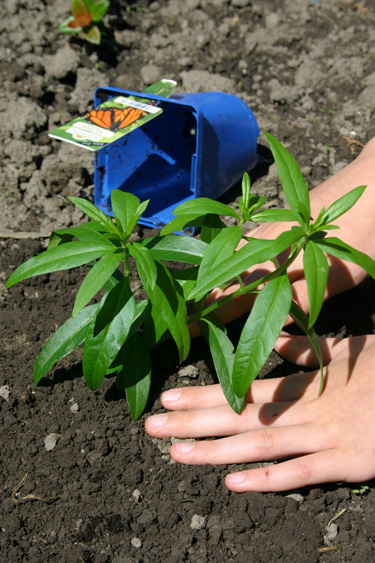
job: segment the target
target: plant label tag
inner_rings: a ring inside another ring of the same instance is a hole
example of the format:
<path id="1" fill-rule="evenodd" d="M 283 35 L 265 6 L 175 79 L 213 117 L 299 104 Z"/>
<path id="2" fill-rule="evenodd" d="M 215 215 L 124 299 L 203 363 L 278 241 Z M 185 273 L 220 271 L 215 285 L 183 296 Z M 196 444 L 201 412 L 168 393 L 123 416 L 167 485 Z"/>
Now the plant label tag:
<path id="1" fill-rule="evenodd" d="M 50 137 L 71 143 L 92 151 L 96 151 L 112 143 L 161 114 L 163 110 L 159 105 L 159 100 L 151 99 L 133 95 L 127 96 L 119 94 L 99 105 L 94 109 L 58 128 L 49 133 Z M 174 90 L 177 82 L 167 79 L 163 79 L 144 90 L 143 94 L 152 94 L 168 98 Z"/>

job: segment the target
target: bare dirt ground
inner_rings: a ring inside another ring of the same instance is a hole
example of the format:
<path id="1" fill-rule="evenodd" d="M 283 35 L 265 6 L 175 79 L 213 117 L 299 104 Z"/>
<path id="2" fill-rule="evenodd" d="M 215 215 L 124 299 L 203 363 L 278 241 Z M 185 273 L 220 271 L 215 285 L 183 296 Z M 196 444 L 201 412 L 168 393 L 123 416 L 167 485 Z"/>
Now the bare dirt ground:
<path id="1" fill-rule="evenodd" d="M 37 388 L 32 383 L 32 366 L 45 340 L 69 315 L 84 270 L 43 276 L 4 290 L 5 281 L 16 266 L 45 247 L 45 237 L 52 229 L 79 223 L 83 219 L 66 198 L 70 195 L 93 198 L 93 154 L 48 138 L 47 132 L 89 109 L 96 86 L 108 85 L 137 91 L 163 77 L 177 80 L 177 92 L 222 91 L 238 95 L 253 109 L 261 129 L 278 137 L 296 157 L 311 188 L 352 160 L 375 133 L 375 6 L 370 0 L 323 0 L 309 4 L 309 0 L 207 0 L 113 1 L 105 22 L 109 33 L 99 47 L 57 33 L 58 24 L 68 15 L 69 2 L 61 0 L 4 0 L 0 25 L 1 124 L 0 229 L 0 337 L 0 434 L 1 438 L 0 531 L 1 560 L 12 562 L 188 562 L 348 561 L 362 563 L 374 561 L 375 519 L 375 494 L 371 487 L 363 497 L 353 492 L 357 485 L 335 484 L 279 494 L 234 494 L 225 489 L 223 479 L 229 467 L 190 467 L 173 464 L 168 453 L 170 442 L 153 440 L 143 432 L 144 417 L 132 423 L 124 397 L 115 388 L 111 377 L 95 393 L 89 391 L 82 380 L 80 351 L 63 360 Z M 374 332 L 375 312 L 374 282 L 366 281 L 359 288 L 326 303 L 318 328 L 321 334 L 357 334 Z M 159 395 L 164 388 L 188 383 L 180 373 L 174 348 L 166 344 L 154 357 L 154 384 L 146 414 L 160 410 Z M 271 205 L 283 203 L 274 165 L 260 165 L 252 173 L 255 193 L 266 195 Z M 194 384 L 208 384 L 216 379 L 205 343 L 196 341 L 186 364 L 195 368 Z M 294 373 L 296 369 L 273 354 L 264 376 Z M 239 196 L 238 185 L 225 195 L 225 201 L 234 202 Z M 44 438 L 55 433 L 56 445 L 48 450 Z M 260 136 L 260 150 L 267 155 L 265 138 Z"/>

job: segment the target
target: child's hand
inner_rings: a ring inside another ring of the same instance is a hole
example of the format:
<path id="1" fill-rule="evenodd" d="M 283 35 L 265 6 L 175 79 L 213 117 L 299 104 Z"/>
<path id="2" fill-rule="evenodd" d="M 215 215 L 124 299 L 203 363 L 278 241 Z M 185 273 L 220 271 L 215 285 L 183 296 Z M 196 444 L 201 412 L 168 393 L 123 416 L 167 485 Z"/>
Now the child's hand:
<path id="1" fill-rule="evenodd" d="M 334 358 L 325 369 L 325 390 L 318 398 L 320 378 L 319 372 L 253 382 L 241 415 L 237 415 L 227 404 L 219 385 L 204 387 L 192 387 L 170 390 L 162 395 L 163 406 L 173 412 L 149 417 L 146 422 L 146 432 L 156 437 L 202 438 L 210 436 L 227 436 L 218 440 L 176 443 L 171 446 L 171 455 L 177 462 L 189 464 L 227 464 L 268 461 L 286 458 L 293 458 L 277 464 L 226 475 L 226 486 L 234 491 L 283 491 L 309 485 L 333 481 L 361 482 L 375 477 L 375 336 L 364 336 L 337 341 L 333 339 L 327 342 L 327 358 Z M 303 363 L 304 352 L 300 341 L 296 349 L 292 337 L 283 337 L 277 345 L 289 358 Z"/>

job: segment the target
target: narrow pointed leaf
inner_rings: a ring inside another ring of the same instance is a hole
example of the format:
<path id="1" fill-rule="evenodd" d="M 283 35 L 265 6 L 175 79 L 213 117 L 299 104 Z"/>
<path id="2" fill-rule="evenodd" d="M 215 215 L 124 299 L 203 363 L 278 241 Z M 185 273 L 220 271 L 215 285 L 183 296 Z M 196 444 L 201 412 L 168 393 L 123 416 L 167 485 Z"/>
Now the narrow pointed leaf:
<path id="1" fill-rule="evenodd" d="M 314 324 L 320 312 L 323 302 L 325 290 L 326 289 L 329 267 L 327 259 L 324 253 L 314 242 L 310 240 L 305 247 L 303 257 L 303 262 L 309 302 L 309 323 L 308 328 L 311 328 Z"/>
<path id="2" fill-rule="evenodd" d="M 71 15 L 65 19 L 59 26 L 58 29 L 59 33 L 77 34 L 82 31 L 82 27 L 80 27 L 74 16 Z"/>
<path id="3" fill-rule="evenodd" d="M 293 300 L 291 304 L 290 315 L 297 326 L 305 333 L 309 340 L 318 360 L 320 368 L 320 377 L 321 375 L 319 394 L 320 395 L 323 389 L 324 380 L 323 367 L 323 363 L 322 354 L 317 335 L 314 328 L 309 326 L 309 320 L 307 316 L 301 308 L 300 308 Z"/>
<path id="4" fill-rule="evenodd" d="M 144 410 L 148 399 L 151 382 L 151 361 L 149 352 L 141 335 L 137 333 L 124 344 L 120 354 L 122 358 L 122 368 L 118 374 L 116 380 L 116 386 L 121 390 L 125 390 L 129 406 L 133 420 L 137 420 Z"/>
<path id="5" fill-rule="evenodd" d="M 275 278 L 265 285 L 256 298 L 255 303 L 241 334 L 235 355 L 232 378 L 234 391 L 238 397 L 244 397 L 252 382 L 258 375 L 272 350 L 288 315 L 292 299 L 292 291 L 287 275 L 283 274 Z"/>
<path id="6" fill-rule="evenodd" d="M 8 288 L 16 283 L 34 276 L 62 270 L 66 270 L 86 264 L 98 258 L 102 255 L 109 251 L 113 251 L 114 247 L 111 243 L 103 239 L 99 241 L 85 242 L 69 242 L 46 251 L 41 254 L 30 259 L 21 265 L 12 273 L 7 282 L 6 287 Z"/>
<path id="7" fill-rule="evenodd" d="M 207 214 L 204 218 L 200 233 L 200 241 L 209 244 L 222 230 L 226 228 L 225 223 L 221 220 L 219 216 L 214 214 Z"/>
<path id="8" fill-rule="evenodd" d="M 321 223 L 329 223 L 335 220 L 346 212 L 351 209 L 361 196 L 365 190 L 367 186 L 358 186 L 340 198 L 330 205 L 323 215 L 321 219 Z"/>
<path id="9" fill-rule="evenodd" d="M 127 234 L 131 234 L 128 230 L 130 222 L 137 210 L 140 204 L 139 198 L 133 194 L 116 189 L 111 191 L 111 204 L 117 225 L 120 231 Z"/>
<path id="10" fill-rule="evenodd" d="M 258 209 L 267 201 L 265 197 L 257 195 L 258 196 L 252 196 L 250 199 L 248 207 L 248 211 L 250 216 Z"/>
<path id="11" fill-rule="evenodd" d="M 135 259 L 139 275 L 145 288 L 148 293 L 154 289 L 157 277 L 157 269 L 156 264 L 151 252 L 148 248 L 141 245 L 137 243 L 133 243 L 128 246 L 129 254 Z"/>
<path id="12" fill-rule="evenodd" d="M 54 231 L 51 232 L 48 245 L 48 251 L 52 248 L 71 241 L 74 237 L 81 241 L 96 240 L 103 240 L 102 234 L 104 230 L 103 226 L 93 220 L 76 227 L 65 228 Z"/>
<path id="13" fill-rule="evenodd" d="M 200 265 L 197 283 L 199 283 L 204 277 L 206 273 L 214 271 L 218 265 L 233 255 L 242 237 L 241 227 L 238 225 L 236 226 L 228 227 L 220 232 L 210 244 L 207 249 Z"/>
<path id="14" fill-rule="evenodd" d="M 127 234 L 130 235 L 133 231 L 140 218 L 144 213 L 148 205 L 150 200 L 146 200 L 146 201 L 141 202 L 132 218 L 130 220 L 128 225 Z"/>
<path id="15" fill-rule="evenodd" d="M 308 225 L 310 218 L 310 204 L 308 188 L 297 163 L 293 156 L 289 153 L 281 143 L 270 134 L 264 133 L 269 143 L 276 165 L 284 193 L 289 206 L 297 214 L 302 213 L 304 219 L 304 223 Z"/>
<path id="16" fill-rule="evenodd" d="M 196 284 L 197 277 L 199 269 L 198 266 L 191 266 L 193 267 L 183 269 L 179 269 L 172 272 L 172 277 L 174 281 L 178 283 L 182 290 L 185 302 L 189 300 L 189 296 Z"/>
<path id="17" fill-rule="evenodd" d="M 242 203 L 244 207 L 245 211 L 249 209 L 249 207 L 251 196 L 251 183 L 250 179 L 249 174 L 245 172 L 243 176 L 242 183 Z"/>
<path id="18" fill-rule="evenodd" d="M 89 217 L 103 226 L 107 232 L 112 232 L 119 235 L 118 229 L 109 217 L 92 203 L 86 199 L 75 197 L 69 197 L 70 200 L 78 207 Z"/>
<path id="19" fill-rule="evenodd" d="M 182 215 L 189 215 L 194 214 L 195 216 L 199 216 L 209 214 L 221 215 L 226 216 L 231 216 L 240 219 L 240 217 L 236 211 L 227 205 L 218 201 L 207 198 L 202 197 L 200 198 L 192 199 L 185 202 L 181 204 L 176 208 L 174 209 L 173 214 L 177 216 Z"/>
<path id="20" fill-rule="evenodd" d="M 297 221 L 296 217 L 293 211 L 289 209 L 267 209 L 251 215 L 251 220 L 255 222 L 293 222 Z"/>
<path id="21" fill-rule="evenodd" d="M 367 255 L 345 243 L 336 237 L 327 237 L 315 241 L 315 244 L 319 246 L 323 251 L 337 258 L 345 260 L 356 264 L 365 269 L 370 276 L 375 279 L 375 261 Z"/>
<path id="22" fill-rule="evenodd" d="M 174 233 L 182 232 L 186 228 L 194 227 L 198 227 L 202 225 L 204 221 L 205 216 L 201 213 L 196 214 L 193 213 L 189 214 L 185 214 L 175 217 L 165 226 L 161 229 L 160 234 L 163 236 L 168 235 Z"/>
<path id="23" fill-rule="evenodd" d="M 92 15 L 92 20 L 95 22 L 100 22 L 107 12 L 109 8 L 110 4 L 110 0 L 85 0 L 86 5 L 88 9 Z"/>
<path id="24" fill-rule="evenodd" d="M 127 341 L 131 339 L 135 333 L 137 333 L 139 329 L 149 314 L 151 308 L 148 300 L 143 300 L 135 305 L 135 310 L 133 320 L 128 335 L 126 343 L 123 345 L 127 344 Z M 122 367 L 122 362 L 121 349 L 120 351 L 112 362 L 110 367 L 107 371 L 107 375 L 115 372 L 119 372 Z"/>
<path id="25" fill-rule="evenodd" d="M 199 300 L 215 287 L 219 286 L 240 275 L 253 265 L 260 264 L 275 257 L 295 242 L 301 238 L 301 232 L 297 229 L 283 233 L 276 240 L 258 239 L 250 239 L 250 242 L 242 247 L 229 258 L 223 261 L 214 271 L 208 272 L 192 292 L 190 296 L 191 299 Z"/>
<path id="26" fill-rule="evenodd" d="M 95 304 L 83 309 L 75 318 L 70 318 L 53 333 L 41 351 L 35 363 L 34 367 L 33 376 L 35 385 L 37 385 L 43 376 L 61 359 L 77 348 L 85 340 L 89 325 L 94 317 L 101 304 Z"/>
<path id="27" fill-rule="evenodd" d="M 114 251 L 110 251 L 103 255 L 98 262 L 95 263 L 83 281 L 77 293 L 72 315 L 74 316 L 98 293 L 120 264 L 123 258 L 123 252 L 116 250 Z"/>
<path id="28" fill-rule="evenodd" d="M 82 35 L 85 39 L 87 41 L 91 43 L 96 45 L 100 45 L 101 41 L 101 33 L 97 25 L 93 25 L 88 31 L 82 31 Z"/>
<path id="29" fill-rule="evenodd" d="M 200 264 L 203 257 L 209 245 L 198 239 L 179 235 L 174 236 L 158 236 L 142 240 L 142 245 L 148 248 L 155 259 L 162 260 L 183 262 L 189 264 Z"/>
<path id="30" fill-rule="evenodd" d="M 150 351 L 158 344 L 163 336 L 167 331 L 168 327 L 165 321 L 161 317 L 158 311 L 151 307 L 151 312 L 145 319 L 143 327 L 143 337 L 145 341 L 147 347 Z"/>
<path id="31" fill-rule="evenodd" d="M 108 292 L 124 278 L 124 277 L 123 273 L 119 270 L 115 270 L 113 273 L 103 285 L 103 289 Z"/>
<path id="32" fill-rule="evenodd" d="M 231 341 L 222 330 L 206 318 L 201 320 L 201 326 L 206 324 L 208 328 L 208 334 L 206 338 L 209 344 L 216 372 L 225 397 L 232 409 L 239 414 L 242 410 L 244 403 L 244 398 L 239 398 L 234 392 L 232 382 L 232 377 L 234 358 L 234 347 Z M 204 335 L 206 331 L 202 327 Z"/>
<path id="33" fill-rule="evenodd" d="M 174 281 L 170 273 L 161 262 L 156 261 L 157 271 L 157 282 L 154 288 L 145 288 L 152 304 L 153 313 L 161 318 L 170 332 L 177 346 L 179 353 L 180 361 L 186 359 L 190 346 L 190 337 L 186 319 L 187 315 L 187 310 L 185 301 L 182 295 L 180 294 L 181 290 Z"/>
<path id="34" fill-rule="evenodd" d="M 126 340 L 133 321 L 135 309 L 135 301 L 130 289 L 128 278 L 123 279 L 107 295 L 107 297 L 98 313 L 91 323 L 86 337 L 83 354 L 83 371 L 85 380 L 89 388 L 93 390 L 97 389 L 102 381 L 116 356 Z"/>

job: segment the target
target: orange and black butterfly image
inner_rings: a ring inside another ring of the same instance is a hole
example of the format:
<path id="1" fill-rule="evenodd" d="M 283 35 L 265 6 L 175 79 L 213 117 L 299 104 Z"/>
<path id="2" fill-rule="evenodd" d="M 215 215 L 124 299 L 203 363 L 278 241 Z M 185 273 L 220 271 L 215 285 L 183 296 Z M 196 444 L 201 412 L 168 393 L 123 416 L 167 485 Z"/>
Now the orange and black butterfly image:
<path id="1" fill-rule="evenodd" d="M 113 131 L 114 133 L 132 124 L 142 117 L 146 115 L 146 111 L 137 108 L 129 107 L 122 109 L 114 107 L 106 107 L 102 109 L 99 108 L 92 110 L 84 115 L 83 118 L 100 127 Z"/>

